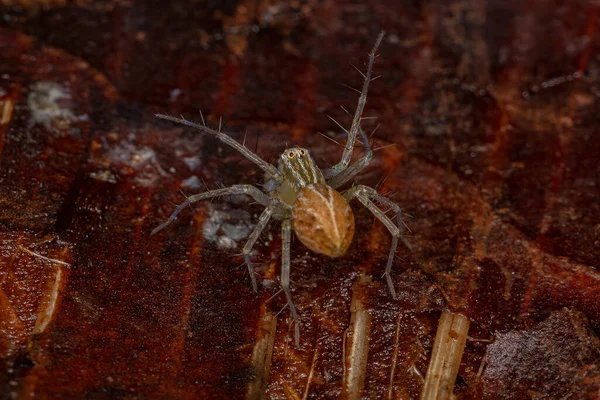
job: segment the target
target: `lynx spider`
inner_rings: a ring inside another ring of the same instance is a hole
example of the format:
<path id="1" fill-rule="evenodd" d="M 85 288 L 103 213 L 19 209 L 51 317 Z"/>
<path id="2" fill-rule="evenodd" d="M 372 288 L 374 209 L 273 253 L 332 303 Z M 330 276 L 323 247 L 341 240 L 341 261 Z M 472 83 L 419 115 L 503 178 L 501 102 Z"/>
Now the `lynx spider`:
<path id="1" fill-rule="evenodd" d="M 291 234 L 293 229 L 304 245 L 313 251 L 333 257 L 341 257 L 347 250 L 354 235 L 354 219 L 349 203 L 355 197 L 382 222 L 393 236 L 384 275 L 391 295 L 395 298 L 396 294 L 390 272 L 399 239 L 410 249 L 410 244 L 402 235 L 403 228 L 402 213 L 399 206 L 370 187 L 358 184 L 340 194 L 336 189 L 352 179 L 371 162 L 373 154 L 368 138 L 360 125 L 370 82 L 376 78 L 371 79 L 376 52 L 385 34 L 381 31 L 369 56 L 367 71 L 363 73 L 364 81 L 350 130 L 345 148 L 340 162 L 327 169 L 320 170 L 306 149 L 295 147 L 286 149 L 279 157 L 278 168 L 266 162 L 243 145 L 221 131 L 208 128 L 202 119 L 202 125 L 184 119 L 161 114 L 155 114 L 160 118 L 195 128 L 212 135 L 237 150 L 245 157 L 260 167 L 265 173 L 264 191 L 252 185 L 242 184 L 208 191 L 190 196 L 180 204 L 167 220 L 152 231 L 152 236 L 173 222 L 178 214 L 188 205 L 198 201 L 221 196 L 244 194 L 251 197 L 265 208 L 244 247 L 242 253 L 250 275 L 253 291 L 258 291 L 253 265 L 250 258 L 251 251 L 257 240 L 272 218 L 282 221 L 282 249 L 281 282 L 295 327 L 295 345 L 299 348 L 299 337 L 298 314 L 291 295 L 290 286 L 290 256 Z M 364 155 L 352 164 L 351 159 L 358 134 L 364 144 Z M 379 203 L 396 213 L 396 224 L 374 203 Z"/>

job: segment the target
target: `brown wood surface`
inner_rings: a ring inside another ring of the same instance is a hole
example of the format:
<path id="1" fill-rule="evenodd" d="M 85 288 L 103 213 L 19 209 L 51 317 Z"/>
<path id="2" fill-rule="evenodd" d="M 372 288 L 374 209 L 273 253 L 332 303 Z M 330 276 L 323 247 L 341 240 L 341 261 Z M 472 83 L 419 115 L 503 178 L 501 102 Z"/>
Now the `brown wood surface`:
<path id="1" fill-rule="evenodd" d="M 268 0 L 163 2 L 139 1 L 7 1 L 0 1 L 0 360 L 1 398 L 108 398 L 239 399 L 266 383 L 266 398 L 335 399 L 348 393 L 346 347 L 351 317 L 351 298 L 361 299 L 369 342 L 363 399 L 419 398 L 441 310 L 461 312 L 472 321 L 455 392 L 461 399 L 598 398 L 600 387 L 600 65 L 599 2 L 591 0 L 392 1 Z M 390 240 L 386 229 L 355 203 L 356 235 L 347 255 L 336 260 L 310 253 L 295 239 L 292 252 L 292 291 L 301 314 L 301 350 L 294 349 L 287 310 L 270 320 L 286 303 L 278 291 L 280 241 L 277 222 L 253 255 L 261 277 L 258 294 L 253 293 L 240 256 L 244 233 L 255 221 L 261 208 L 230 197 L 185 210 L 174 225 L 151 238 L 150 231 L 168 216 L 173 208 L 203 180 L 208 187 L 263 181 L 259 170 L 213 138 L 152 118 L 156 111 L 198 119 L 198 108 L 217 126 L 220 115 L 228 121 L 225 131 L 254 149 L 269 161 L 292 142 L 310 149 L 322 167 L 337 162 L 342 149 L 315 132 L 345 140 L 326 113 L 350 125 L 339 104 L 353 111 L 357 95 L 341 83 L 359 87 L 362 79 L 349 62 L 361 67 L 380 29 L 388 31 L 374 69 L 383 77 L 373 83 L 364 115 L 379 117 L 364 124 L 369 131 L 379 122 L 374 145 L 397 144 L 381 150 L 358 181 L 388 193 L 410 214 L 412 253 L 400 246 L 393 276 L 399 298 L 391 299 L 382 275 Z M 269 378 L 262 376 L 251 354 L 275 325 L 275 336 Z M 215 237 L 208 230 L 221 226 Z"/>

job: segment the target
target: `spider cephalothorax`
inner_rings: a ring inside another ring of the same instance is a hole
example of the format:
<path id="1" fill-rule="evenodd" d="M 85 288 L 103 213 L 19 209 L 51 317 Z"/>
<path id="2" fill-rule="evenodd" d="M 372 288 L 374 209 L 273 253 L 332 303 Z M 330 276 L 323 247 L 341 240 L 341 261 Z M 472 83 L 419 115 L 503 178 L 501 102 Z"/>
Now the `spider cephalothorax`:
<path id="1" fill-rule="evenodd" d="M 383 223 L 392 235 L 392 242 L 385 271 L 386 280 L 392 297 L 396 296 L 390 273 L 398 240 L 402 240 L 409 249 L 410 245 L 402 236 L 402 214 L 399 206 L 369 187 L 358 184 L 340 194 L 336 189 L 348 182 L 368 165 L 372 158 L 372 151 L 367 137 L 361 128 L 360 124 L 370 82 L 375 53 L 383 37 L 383 31 L 379 36 L 371 53 L 361 93 L 350 130 L 346 131 L 348 137 L 341 161 L 330 168 L 320 170 L 307 150 L 299 147 L 288 148 L 281 154 L 277 168 L 263 160 L 247 148 L 220 131 L 207 128 L 202 117 L 202 125 L 180 118 L 157 114 L 157 117 L 187 125 L 213 135 L 234 148 L 265 171 L 264 191 L 252 185 L 236 185 L 192 195 L 173 212 L 168 220 L 153 230 L 152 235 L 172 222 L 183 208 L 194 202 L 224 195 L 247 194 L 266 207 L 260 216 L 256 227 L 249 237 L 242 251 L 251 279 L 253 290 L 258 290 L 250 255 L 254 245 L 271 218 L 282 220 L 282 251 L 281 284 L 295 325 L 295 344 L 299 347 L 299 328 L 297 322 L 298 315 L 289 289 L 291 232 L 294 231 L 302 243 L 312 251 L 332 257 L 339 257 L 345 254 L 352 240 L 354 232 L 354 217 L 348 201 L 356 198 Z M 364 145 L 364 155 L 352 164 L 351 160 L 356 140 L 359 134 Z M 377 206 L 375 201 L 396 212 L 396 224 Z"/>

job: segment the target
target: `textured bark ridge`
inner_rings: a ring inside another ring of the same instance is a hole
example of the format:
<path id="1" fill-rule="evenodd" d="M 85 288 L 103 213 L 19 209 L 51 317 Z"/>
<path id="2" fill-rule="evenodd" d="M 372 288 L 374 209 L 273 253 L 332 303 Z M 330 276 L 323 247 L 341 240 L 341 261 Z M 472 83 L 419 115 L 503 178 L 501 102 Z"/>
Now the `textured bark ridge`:
<path id="1" fill-rule="evenodd" d="M 177 398 L 416 399 L 421 395 L 442 311 L 468 317 L 468 334 L 453 390 L 463 399 L 598 398 L 600 354 L 600 180 L 600 6 L 597 1 L 408 1 L 248 0 L 213 2 L 114 1 L 2 1 L 0 7 L 0 391 L 2 398 Z M 293 348 L 293 328 L 279 291 L 279 226 L 275 223 L 252 255 L 260 280 L 255 294 L 238 254 L 262 209 L 242 198 L 230 197 L 184 210 L 168 230 L 149 236 L 186 194 L 238 183 L 262 184 L 262 172 L 213 138 L 152 118 L 156 111 L 199 120 L 199 108 L 213 127 L 226 120 L 223 130 L 270 161 L 292 143 L 307 148 L 322 168 L 339 161 L 345 135 L 326 115 L 346 126 L 356 103 L 357 94 L 343 85 L 359 86 L 363 79 L 349 62 L 361 68 L 379 31 L 388 31 L 373 72 L 383 76 L 372 83 L 364 115 L 363 128 L 374 135 L 375 159 L 357 181 L 390 195 L 409 216 L 411 252 L 400 245 L 393 273 L 397 298 L 391 299 L 383 275 L 390 240 L 388 231 L 357 203 L 353 205 L 356 227 L 355 238 L 344 257 L 332 258 L 312 253 L 297 240 L 292 243 L 291 289 L 300 314 L 301 349 Z"/>

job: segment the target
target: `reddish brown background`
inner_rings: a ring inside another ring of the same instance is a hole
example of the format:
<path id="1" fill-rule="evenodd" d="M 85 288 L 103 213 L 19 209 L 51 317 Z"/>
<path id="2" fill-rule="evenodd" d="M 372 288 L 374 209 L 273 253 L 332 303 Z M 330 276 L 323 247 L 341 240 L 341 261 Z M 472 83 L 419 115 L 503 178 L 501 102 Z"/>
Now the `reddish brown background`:
<path id="1" fill-rule="evenodd" d="M 157 111 L 196 118 L 201 108 L 215 125 L 221 115 L 228 120 L 226 131 L 241 141 L 247 128 L 249 146 L 270 161 L 290 142 L 310 148 L 322 166 L 335 162 L 342 149 L 314 132 L 333 132 L 343 140 L 327 113 L 348 124 L 340 105 L 353 110 L 357 95 L 340 83 L 359 86 L 361 78 L 348 62 L 361 66 L 380 29 L 387 31 L 374 71 L 383 77 L 373 84 L 365 114 L 379 116 L 376 145 L 397 144 L 376 153 L 376 159 L 358 181 L 372 185 L 387 177 L 380 188 L 409 212 L 414 252 L 400 248 L 394 276 L 399 298 L 392 301 L 381 276 L 389 243 L 387 231 L 356 204 L 357 236 L 346 257 L 334 260 L 308 253 L 297 240 L 293 245 L 292 288 L 302 316 L 302 349 L 292 349 L 286 311 L 279 315 L 267 398 L 338 398 L 343 377 L 342 340 L 348 325 L 352 286 L 360 269 L 374 278 L 365 289 L 373 324 L 364 398 L 418 398 L 433 342 L 441 310 L 461 311 L 472 320 L 456 390 L 459 399 L 598 398 L 600 387 L 600 134 L 599 2 L 595 1 L 346 1 L 312 0 L 285 2 L 270 0 L 162 2 L 142 1 L 1 1 L 0 100 L 15 103 L 9 121 L 0 125 L 0 384 L 3 398 L 206 398 L 242 398 L 253 373 L 248 363 L 262 313 L 283 307 L 283 298 L 266 301 L 276 292 L 280 243 L 274 223 L 274 239 L 257 247 L 263 286 L 254 295 L 236 250 L 221 250 L 204 239 L 202 227 L 212 211 L 261 210 L 227 199 L 183 212 L 175 225 L 157 236 L 148 235 L 182 199 L 182 181 L 195 175 L 209 186 L 262 182 L 259 170 L 212 138 L 153 119 Z M 58 268 L 62 271 L 54 315 L 43 331 L 33 330 L 52 292 Z M 49 108 L 35 98 L 48 87 L 64 94 Z M 49 262 L 22 249 L 70 264 Z M 44 112 L 56 116 L 43 123 Z"/>

